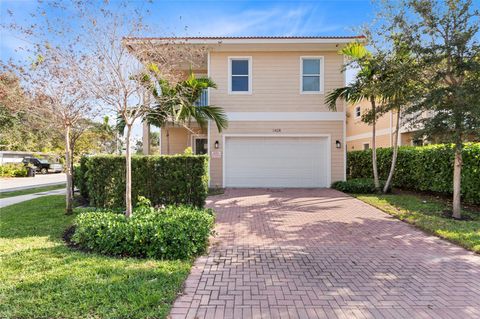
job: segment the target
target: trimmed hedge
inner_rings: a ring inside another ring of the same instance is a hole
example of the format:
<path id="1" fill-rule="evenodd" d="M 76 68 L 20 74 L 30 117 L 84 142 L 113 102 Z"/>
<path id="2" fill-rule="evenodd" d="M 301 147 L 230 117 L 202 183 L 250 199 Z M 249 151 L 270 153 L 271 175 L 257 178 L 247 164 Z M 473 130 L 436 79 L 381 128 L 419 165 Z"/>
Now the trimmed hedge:
<path id="1" fill-rule="evenodd" d="M 28 174 L 28 170 L 26 166 L 22 163 L 17 164 L 13 163 L 9 163 L 9 164 L 0 165 L 0 177 L 26 177 Z"/>
<path id="2" fill-rule="evenodd" d="M 332 183 L 331 187 L 337 190 L 348 193 L 359 194 L 371 194 L 376 193 L 375 185 L 373 179 L 369 178 L 360 178 L 356 179 L 350 179 L 346 181 L 339 181 Z M 382 190 L 385 185 L 385 181 L 380 181 L 380 186 Z"/>
<path id="3" fill-rule="evenodd" d="M 79 190 L 82 197 L 87 198 L 89 197 L 88 190 L 86 183 L 87 175 L 87 169 L 86 164 L 88 160 L 88 157 L 84 156 L 79 159 L 80 160 L 78 164 L 74 166 L 73 177 L 75 187 Z"/>
<path id="4" fill-rule="evenodd" d="M 174 155 L 172 156 L 132 156 L 132 198 L 135 204 L 137 197 L 142 196 L 150 199 L 153 205 L 175 205 L 184 204 L 203 208 L 208 192 L 208 156 Z M 103 208 L 113 208 L 124 207 L 125 197 L 125 157 L 116 155 L 103 155 L 82 158 L 77 174 L 77 184 L 82 195 L 89 200 L 91 206 Z"/>
<path id="5" fill-rule="evenodd" d="M 444 194 L 453 194 L 453 175 L 454 149 L 452 145 L 430 145 L 421 147 L 401 146 L 399 150 L 396 168 L 393 180 L 393 186 L 406 189 L 424 191 L 429 191 Z M 462 196 L 464 202 L 480 204 L 480 143 L 467 143 L 463 151 L 462 184 Z M 371 150 L 353 151 L 347 153 L 347 178 L 372 178 Z M 393 151 L 389 148 L 378 148 L 377 153 L 377 160 L 380 179 L 387 179 Z"/>
<path id="6" fill-rule="evenodd" d="M 82 249 L 108 255 L 128 257 L 142 257 L 161 259 L 188 259 L 203 253 L 208 245 L 208 240 L 214 226 L 214 216 L 210 210 L 198 209 L 187 206 L 169 207 L 161 210 L 153 209 L 145 209 L 135 212 L 129 219 L 125 215 L 112 212 L 96 211 L 82 213 L 76 217 L 74 224 L 75 230 L 71 240 Z"/>

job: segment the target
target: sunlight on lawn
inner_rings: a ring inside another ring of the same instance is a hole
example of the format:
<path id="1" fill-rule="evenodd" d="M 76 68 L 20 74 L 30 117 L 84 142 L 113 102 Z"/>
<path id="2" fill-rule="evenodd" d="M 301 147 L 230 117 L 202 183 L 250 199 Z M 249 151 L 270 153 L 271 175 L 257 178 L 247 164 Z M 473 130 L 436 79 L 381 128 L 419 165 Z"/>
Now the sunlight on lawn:
<path id="1" fill-rule="evenodd" d="M 448 240 L 472 251 L 480 252 L 480 212 L 464 211 L 463 215 L 468 217 L 471 220 L 460 220 L 460 221 L 445 217 L 442 212 L 449 209 L 444 203 L 430 199 L 426 200 L 418 196 L 400 194 L 402 195 L 354 195 L 359 199 L 397 218 L 405 221 L 418 227 L 423 230 Z"/>
<path id="2" fill-rule="evenodd" d="M 49 196 L 3 208 L 0 213 L 0 300 L 0 318 L 24 317 L 22 318 L 44 317 L 81 318 L 86 317 L 125 317 L 134 318 L 155 317 L 164 318 L 168 314 L 170 307 L 190 269 L 191 263 L 187 261 L 166 261 L 113 258 L 73 251 L 65 246 L 61 238 L 64 230 L 73 220 L 73 216 L 65 216 L 63 212 L 64 196 Z"/>

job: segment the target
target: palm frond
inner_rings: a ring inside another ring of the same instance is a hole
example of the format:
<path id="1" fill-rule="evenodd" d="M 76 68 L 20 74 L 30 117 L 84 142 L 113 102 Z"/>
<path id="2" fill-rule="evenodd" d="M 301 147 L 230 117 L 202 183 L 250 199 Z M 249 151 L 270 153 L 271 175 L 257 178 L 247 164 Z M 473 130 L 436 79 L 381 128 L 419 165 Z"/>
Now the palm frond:
<path id="1" fill-rule="evenodd" d="M 370 56 L 371 54 L 365 47 L 364 45 L 358 42 L 353 42 L 351 43 L 350 43 L 341 50 L 339 51 L 343 54 L 353 59 L 362 59 L 362 58 Z"/>
<path id="2" fill-rule="evenodd" d="M 356 103 L 366 97 L 362 95 L 362 92 L 358 90 L 358 84 L 349 86 L 338 88 L 332 91 L 327 95 L 326 100 L 327 105 L 330 110 L 336 111 L 336 102 L 340 99 L 345 101 L 348 103 Z"/>

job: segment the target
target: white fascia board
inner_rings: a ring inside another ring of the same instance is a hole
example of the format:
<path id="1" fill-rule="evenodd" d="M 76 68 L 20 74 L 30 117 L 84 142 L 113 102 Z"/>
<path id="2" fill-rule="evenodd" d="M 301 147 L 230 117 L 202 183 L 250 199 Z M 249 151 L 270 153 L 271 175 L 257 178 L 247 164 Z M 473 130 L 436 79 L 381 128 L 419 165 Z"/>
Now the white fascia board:
<path id="1" fill-rule="evenodd" d="M 345 117 L 345 112 L 227 112 L 228 121 L 343 121 Z"/>
<path id="2" fill-rule="evenodd" d="M 352 38 L 350 39 L 172 39 L 174 40 L 166 39 L 161 39 L 149 40 L 153 42 L 164 43 L 192 44 L 325 44 L 350 43 L 356 41 L 364 42 L 364 39 L 358 38 Z"/>

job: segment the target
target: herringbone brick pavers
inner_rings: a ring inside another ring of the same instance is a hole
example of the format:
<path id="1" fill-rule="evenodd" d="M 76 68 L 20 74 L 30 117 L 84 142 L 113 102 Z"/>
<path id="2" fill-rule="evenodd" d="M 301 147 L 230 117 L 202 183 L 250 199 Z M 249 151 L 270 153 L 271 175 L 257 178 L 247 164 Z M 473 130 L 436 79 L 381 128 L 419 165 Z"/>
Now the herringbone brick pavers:
<path id="1" fill-rule="evenodd" d="M 480 318 L 480 257 L 463 249 L 415 229 L 354 198 L 330 189 L 228 189 L 223 195 L 211 197 L 208 203 L 217 213 L 216 235 L 207 256 L 198 258 L 185 284 L 183 294 L 178 297 L 171 311 L 171 318 Z"/>

